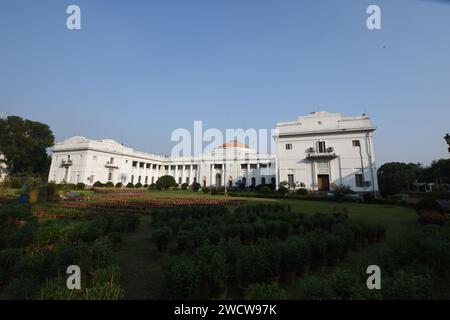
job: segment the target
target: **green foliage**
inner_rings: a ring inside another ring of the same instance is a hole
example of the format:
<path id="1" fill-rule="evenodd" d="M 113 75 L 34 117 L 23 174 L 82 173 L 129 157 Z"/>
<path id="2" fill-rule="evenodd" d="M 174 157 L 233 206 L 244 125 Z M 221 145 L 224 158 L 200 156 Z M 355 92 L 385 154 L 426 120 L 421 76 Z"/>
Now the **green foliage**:
<path id="1" fill-rule="evenodd" d="M 277 191 L 279 193 L 283 195 L 285 195 L 289 193 L 289 189 L 284 186 L 280 185 Z"/>
<path id="2" fill-rule="evenodd" d="M 332 277 L 332 285 L 336 294 L 336 298 L 346 300 L 357 299 L 361 296 L 361 292 L 363 288 L 362 284 L 354 273 L 348 270 L 344 269 L 336 269 Z"/>
<path id="3" fill-rule="evenodd" d="M 47 154 L 47 148 L 53 146 L 54 142 L 54 136 L 48 125 L 38 122 L 23 119 L 17 116 L 9 116 L 0 120 L 0 149 L 5 156 L 5 162 L 9 170 L 12 174 L 19 173 L 47 173 L 50 166 L 50 159 Z"/>
<path id="4" fill-rule="evenodd" d="M 195 182 L 191 185 L 192 190 L 196 192 L 200 190 L 199 189 L 201 188 L 201 185 L 199 183 Z"/>
<path id="5" fill-rule="evenodd" d="M 212 245 L 214 246 L 206 246 L 199 249 L 195 253 L 194 258 L 196 262 L 200 283 L 207 284 L 209 293 L 205 298 L 209 298 L 220 297 L 224 293 L 227 267 L 225 253 L 221 247 Z"/>
<path id="6" fill-rule="evenodd" d="M 126 186 L 126 188 L 127 188 L 131 189 L 135 187 L 133 183 L 129 182 Z"/>
<path id="7" fill-rule="evenodd" d="M 139 183 L 136 183 L 134 187 L 138 189 L 143 187 L 142 183 L 138 182 Z"/>
<path id="8" fill-rule="evenodd" d="M 158 189 L 169 189 L 170 187 L 174 187 L 176 184 L 175 178 L 169 175 L 166 175 L 159 177 L 156 183 Z"/>
<path id="9" fill-rule="evenodd" d="M 189 186 L 187 183 L 183 183 L 181 186 L 182 191 L 183 190 L 187 190 Z"/>
<path id="10" fill-rule="evenodd" d="M 56 184 L 52 182 L 48 183 L 46 183 L 40 186 L 39 189 L 39 198 L 45 201 L 53 202 L 58 200 L 59 199 L 58 192 L 58 188 Z"/>
<path id="11" fill-rule="evenodd" d="M 102 182 L 98 181 L 96 181 L 93 185 L 94 188 L 100 188 L 104 186 L 104 184 Z"/>
<path id="12" fill-rule="evenodd" d="M 245 293 L 245 299 L 250 300 L 283 300 L 287 299 L 287 293 L 284 289 L 280 288 L 278 284 L 274 284 L 256 283 L 257 284 L 250 285 L 249 289 Z"/>
<path id="13" fill-rule="evenodd" d="M 153 231 L 152 238 L 159 251 L 163 251 L 167 249 L 169 243 L 172 236 L 172 229 L 168 227 L 163 227 Z"/>
<path id="14" fill-rule="evenodd" d="M 77 183 L 76 185 L 76 189 L 83 190 L 81 189 L 85 189 L 86 185 L 85 184 L 80 182 L 81 183 Z"/>
<path id="15" fill-rule="evenodd" d="M 111 240 L 105 237 L 106 238 L 100 238 L 94 241 L 94 242 L 91 248 L 91 260 L 93 265 L 97 268 L 104 268 L 110 263 L 112 255 L 112 245 Z"/>
<path id="16" fill-rule="evenodd" d="M 260 189 L 259 189 L 258 193 L 263 194 L 272 194 L 272 189 L 268 186 L 264 186 Z"/>
<path id="17" fill-rule="evenodd" d="M 378 182 L 381 194 L 384 196 L 387 196 L 399 193 L 404 190 L 408 190 L 408 185 L 412 184 L 416 180 L 420 173 L 421 168 L 418 164 L 410 163 L 409 164 L 396 162 L 392 162 L 383 164 L 377 171 L 378 177 Z"/>
<path id="18" fill-rule="evenodd" d="M 392 277 L 387 279 L 384 286 L 383 295 L 385 299 L 394 300 L 419 300 L 430 299 L 432 298 L 433 284 L 432 279 L 428 276 L 420 274 L 415 273 L 410 271 L 406 272 L 402 270 L 399 270 L 392 275 Z"/>
<path id="19" fill-rule="evenodd" d="M 245 287 L 250 284 L 264 281 L 265 274 L 268 267 L 268 261 L 260 247 L 253 245 L 248 246 L 241 246 L 239 250 L 236 269 L 237 275 L 238 280 L 241 287 Z"/>
<path id="20" fill-rule="evenodd" d="M 119 183 L 116 183 L 115 188 L 122 188 L 123 184 L 121 182 L 117 182 Z"/>
<path id="21" fill-rule="evenodd" d="M 114 186 L 113 182 L 109 181 L 104 185 L 106 188 L 114 188 Z"/>
<path id="22" fill-rule="evenodd" d="M 305 188 L 299 188 L 296 192 L 297 194 L 302 195 L 306 195 L 308 194 L 308 190 Z"/>
<path id="23" fill-rule="evenodd" d="M 297 285 L 302 293 L 302 298 L 308 300 L 327 300 L 334 299 L 336 295 L 333 289 L 333 287 L 329 281 L 323 278 L 314 276 L 307 276 L 299 281 Z"/>
<path id="24" fill-rule="evenodd" d="M 198 270 L 196 265 L 192 259 L 186 258 L 171 258 L 166 264 L 164 271 L 165 278 L 168 294 L 170 299 L 187 299 L 192 298 L 196 289 L 198 282 Z"/>

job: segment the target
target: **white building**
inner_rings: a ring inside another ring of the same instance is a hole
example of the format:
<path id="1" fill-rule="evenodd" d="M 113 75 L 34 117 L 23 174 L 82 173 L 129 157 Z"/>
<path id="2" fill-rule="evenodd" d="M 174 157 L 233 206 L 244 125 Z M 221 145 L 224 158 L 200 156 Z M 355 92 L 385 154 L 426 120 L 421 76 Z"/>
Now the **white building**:
<path id="1" fill-rule="evenodd" d="M 5 159 L 4 154 L 0 152 L 0 182 L 4 181 L 7 176 L 7 167 L 5 163 L 1 161 Z"/>
<path id="2" fill-rule="evenodd" d="M 344 117 L 338 113 L 314 112 L 306 116 L 302 116 L 292 122 L 277 123 L 278 136 L 274 137 L 277 143 L 277 150 L 276 154 L 278 171 L 277 176 L 277 184 L 284 181 L 294 184 L 304 183 L 308 189 L 318 191 L 329 191 L 333 185 L 347 185 L 357 192 L 378 192 L 378 188 L 372 134 L 377 129 L 371 125 L 368 116 Z"/>
<path id="3" fill-rule="evenodd" d="M 90 186 L 97 181 L 127 184 L 132 183 L 151 184 L 156 182 L 158 178 L 164 175 L 172 175 L 178 184 L 198 182 L 205 186 L 234 186 L 238 183 L 243 183 L 248 186 L 264 183 L 275 183 L 275 157 L 271 155 L 263 155 L 236 141 L 231 141 L 201 156 L 172 158 L 140 152 L 124 146 L 113 140 L 92 140 L 81 137 L 73 137 L 55 145 L 53 149 L 52 163 L 49 174 L 49 180 L 58 183 L 84 183 Z"/>
<path id="4" fill-rule="evenodd" d="M 240 182 L 247 186 L 263 184 L 276 184 L 285 181 L 298 185 L 303 182 L 309 190 L 325 191 L 330 190 L 333 185 L 349 185 L 357 192 L 378 191 L 372 137 L 375 128 L 371 125 L 367 116 L 349 117 L 323 112 L 316 112 L 304 117 L 299 117 L 295 122 L 277 123 L 278 135 L 274 137 L 277 144 L 276 155 L 262 154 L 237 141 L 231 141 L 205 154 L 191 157 L 167 157 L 140 152 L 124 146 L 113 140 L 92 140 L 82 137 L 74 137 L 56 144 L 53 149 L 52 162 L 48 179 L 57 183 L 84 183 L 91 186 L 95 181 L 127 184 L 132 183 L 151 184 L 156 182 L 158 178 L 164 175 L 172 175 L 178 184 L 198 182 L 204 186 L 234 186 Z"/>

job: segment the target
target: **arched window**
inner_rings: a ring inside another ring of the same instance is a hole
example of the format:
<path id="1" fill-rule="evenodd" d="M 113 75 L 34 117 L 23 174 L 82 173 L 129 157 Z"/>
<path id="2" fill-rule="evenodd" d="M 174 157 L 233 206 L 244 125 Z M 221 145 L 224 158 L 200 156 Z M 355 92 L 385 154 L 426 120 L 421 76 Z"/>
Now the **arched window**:
<path id="1" fill-rule="evenodd" d="M 271 179 L 271 183 L 272 185 L 276 185 L 276 180 L 273 176 Z"/>
<path id="2" fill-rule="evenodd" d="M 247 177 L 243 177 L 242 180 L 242 185 L 245 186 L 246 186 L 247 183 L 246 178 Z"/>
<path id="3" fill-rule="evenodd" d="M 254 186 L 256 185 L 256 178 L 254 177 L 252 177 L 251 181 L 251 185 Z"/>
<path id="4" fill-rule="evenodd" d="M 261 184 L 264 185 L 266 184 L 266 179 L 267 178 L 263 177 L 261 179 Z"/>

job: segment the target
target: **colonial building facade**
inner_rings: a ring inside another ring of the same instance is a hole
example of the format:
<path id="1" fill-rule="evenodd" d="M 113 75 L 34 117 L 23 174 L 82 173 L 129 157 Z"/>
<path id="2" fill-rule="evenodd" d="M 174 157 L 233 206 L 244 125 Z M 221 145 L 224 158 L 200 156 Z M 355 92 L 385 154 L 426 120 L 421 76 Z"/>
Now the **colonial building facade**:
<path id="1" fill-rule="evenodd" d="M 310 190 L 325 191 L 332 189 L 332 185 L 349 185 L 357 192 L 378 191 L 372 135 L 375 130 L 367 116 L 349 117 L 323 112 L 314 112 L 293 122 L 277 123 L 278 132 L 274 137 L 277 146 L 276 155 L 268 154 L 261 154 L 238 141 L 230 141 L 204 154 L 191 157 L 168 157 L 140 152 L 109 139 L 101 140 L 93 140 L 77 136 L 56 144 L 53 149 L 52 161 L 48 180 L 58 183 L 84 183 L 90 186 L 97 181 L 127 184 L 132 183 L 151 184 L 156 182 L 158 178 L 164 175 L 172 175 L 178 184 L 197 182 L 204 186 L 231 187 L 241 183 L 247 186 L 263 184 L 279 184 L 285 181 L 291 185 L 304 186 Z"/>
<path id="2" fill-rule="evenodd" d="M 3 162 L 5 158 L 3 154 L 3 153 L 0 152 L 0 182 L 4 181 L 7 176 L 7 167 L 5 163 Z"/>
<path id="3" fill-rule="evenodd" d="M 331 190 L 333 185 L 343 185 L 350 186 L 355 192 L 377 192 L 378 188 L 373 141 L 373 133 L 376 129 L 370 122 L 369 117 L 365 115 L 352 117 L 343 117 L 340 113 L 314 112 L 306 116 L 303 116 L 292 122 L 277 123 L 278 135 L 275 139 L 277 143 L 277 181 L 287 181 L 291 184 L 304 184 L 309 190 L 326 191 Z"/>

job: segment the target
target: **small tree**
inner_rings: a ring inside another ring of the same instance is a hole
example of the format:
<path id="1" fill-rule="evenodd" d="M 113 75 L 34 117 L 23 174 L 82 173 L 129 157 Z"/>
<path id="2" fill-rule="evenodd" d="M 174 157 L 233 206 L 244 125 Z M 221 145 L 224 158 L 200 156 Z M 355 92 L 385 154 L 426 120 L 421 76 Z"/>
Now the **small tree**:
<path id="1" fill-rule="evenodd" d="M 163 251 L 167 249 L 169 243 L 172 236 L 172 229 L 168 227 L 161 227 L 163 228 L 156 229 L 153 233 L 152 238 L 159 251 Z"/>
<path id="2" fill-rule="evenodd" d="M 175 178 L 169 175 L 164 175 L 157 180 L 156 185 L 161 189 L 169 189 L 170 187 L 174 187 L 176 184 Z"/>

